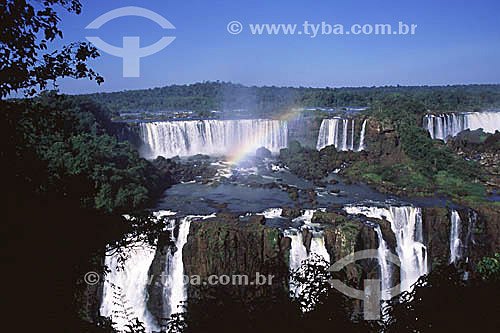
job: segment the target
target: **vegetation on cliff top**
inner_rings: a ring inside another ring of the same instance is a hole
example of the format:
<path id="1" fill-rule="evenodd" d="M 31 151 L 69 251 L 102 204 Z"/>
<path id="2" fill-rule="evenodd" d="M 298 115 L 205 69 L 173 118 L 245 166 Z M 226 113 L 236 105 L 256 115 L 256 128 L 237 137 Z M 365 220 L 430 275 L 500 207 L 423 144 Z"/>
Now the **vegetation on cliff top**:
<path id="1" fill-rule="evenodd" d="M 417 196 L 426 196 L 438 194 L 449 197 L 456 201 L 480 201 L 486 194 L 485 187 L 479 183 L 484 179 L 484 172 L 477 163 L 465 159 L 459 156 L 439 140 L 432 140 L 426 130 L 420 126 L 420 120 L 426 111 L 425 106 L 418 101 L 396 95 L 387 97 L 377 107 L 366 112 L 372 117 L 381 122 L 388 122 L 394 127 L 398 141 L 404 154 L 394 163 L 386 163 L 378 160 L 383 157 L 361 161 L 353 164 L 344 174 L 352 179 L 362 180 L 374 185 L 386 192 L 395 192 L 400 195 Z"/>
<path id="2" fill-rule="evenodd" d="M 388 95 L 397 94 L 405 98 L 412 98 L 423 104 L 426 109 L 447 111 L 456 110 L 470 110 L 500 106 L 500 85 L 467 85 L 445 86 L 425 86 L 413 87 L 397 86 L 350 88 L 327 88 L 259 87 L 253 86 L 249 87 L 238 84 L 217 81 L 198 83 L 187 85 L 173 85 L 159 88 L 108 93 L 100 93 L 88 95 L 91 99 L 116 111 L 125 112 L 129 111 L 200 110 L 234 110 L 245 109 L 251 112 L 262 113 L 278 113 L 293 107 L 322 107 L 326 108 L 352 106 L 374 107 Z"/>

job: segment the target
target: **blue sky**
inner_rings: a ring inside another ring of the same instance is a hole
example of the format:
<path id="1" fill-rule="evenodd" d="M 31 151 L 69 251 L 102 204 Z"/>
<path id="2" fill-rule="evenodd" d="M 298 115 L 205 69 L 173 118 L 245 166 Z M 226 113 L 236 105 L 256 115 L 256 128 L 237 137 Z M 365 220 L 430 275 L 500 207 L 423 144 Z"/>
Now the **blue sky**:
<path id="1" fill-rule="evenodd" d="M 399 85 L 426 85 L 488 83 L 500 83 L 500 24 L 498 20 L 500 5 L 498 0 L 465 1 L 461 0 L 420 1 L 382 0 L 269 1 L 257 0 L 248 1 L 166 0 L 86 0 L 81 15 L 61 14 L 64 40 L 54 43 L 54 47 L 74 41 L 85 40 L 85 36 L 97 36 L 109 44 L 122 47 L 122 36 L 139 36 L 143 47 L 153 44 L 164 36 L 175 36 L 176 40 L 160 52 L 141 59 L 141 74 L 139 78 L 123 78 L 122 73 L 122 59 L 101 52 L 101 57 L 90 64 L 106 79 L 101 87 L 91 81 L 66 79 L 59 81 L 60 91 L 68 93 L 79 93 L 148 88 L 210 80 L 230 81 L 250 85 L 305 86 L 322 87 Z M 409 24 L 419 24 L 415 35 L 396 36 L 388 35 L 334 35 L 311 37 L 304 35 L 251 35 L 249 23 L 301 24 L 306 20 L 311 23 L 342 24 L 347 27 L 353 24 L 373 24 L 380 23 L 397 25 L 399 21 Z M 149 9 L 165 17 L 175 26 L 176 30 L 164 30 L 156 23 L 142 17 L 122 17 L 110 21 L 95 31 L 83 29 L 93 20 L 105 12 L 125 6 L 137 6 Z M 242 34 L 232 35 L 227 32 L 227 23 L 236 19 L 243 24 Z"/>

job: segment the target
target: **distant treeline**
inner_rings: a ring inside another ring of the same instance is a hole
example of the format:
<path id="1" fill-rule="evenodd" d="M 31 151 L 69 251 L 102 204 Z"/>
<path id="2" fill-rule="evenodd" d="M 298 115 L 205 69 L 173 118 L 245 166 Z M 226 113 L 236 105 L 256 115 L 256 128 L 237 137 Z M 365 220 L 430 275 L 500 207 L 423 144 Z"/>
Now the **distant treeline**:
<path id="1" fill-rule="evenodd" d="M 394 95 L 410 98 L 423 104 L 428 110 L 437 111 L 462 111 L 496 107 L 500 107 L 500 85 L 465 85 L 443 86 L 393 86 L 349 88 L 329 88 L 258 87 L 254 86 L 250 87 L 237 84 L 216 81 L 199 83 L 188 85 L 173 85 L 159 88 L 108 93 L 100 93 L 87 95 L 94 100 L 108 107 L 112 110 L 122 112 L 147 111 L 190 110 L 196 111 L 217 110 L 231 110 L 244 109 L 251 112 L 268 113 L 280 112 L 291 107 L 315 107 L 330 108 L 351 106 L 367 107 L 376 105 L 389 96 Z"/>

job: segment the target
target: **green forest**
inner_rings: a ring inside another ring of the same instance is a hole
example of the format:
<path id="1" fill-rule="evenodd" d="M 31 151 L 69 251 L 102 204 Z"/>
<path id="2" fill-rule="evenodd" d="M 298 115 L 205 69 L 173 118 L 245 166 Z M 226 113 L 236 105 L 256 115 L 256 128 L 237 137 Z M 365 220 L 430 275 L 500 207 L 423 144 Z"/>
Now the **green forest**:
<path id="1" fill-rule="evenodd" d="M 108 93 L 91 94 L 86 96 L 102 105 L 108 106 L 110 110 L 123 113 L 128 112 L 146 111 L 189 110 L 198 111 L 246 109 L 250 112 L 276 114 L 287 110 L 292 107 L 308 107 L 331 108 L 354 107 L 369 107 L 379 104 L 389 95 L 395 95 L 413 99 L 421 103 L 426 110 L 437 111 L 464 111 L 491 108 L 500 106 L 500 85 L 467 85 L 445 86 L 417 86 L 413 87 L 397 86 L 350 88 L 260 87 L 248 87 L 243 85 L 223 82 L 205 82 L 188 85 L 175 85 L 159 88 Z"/>

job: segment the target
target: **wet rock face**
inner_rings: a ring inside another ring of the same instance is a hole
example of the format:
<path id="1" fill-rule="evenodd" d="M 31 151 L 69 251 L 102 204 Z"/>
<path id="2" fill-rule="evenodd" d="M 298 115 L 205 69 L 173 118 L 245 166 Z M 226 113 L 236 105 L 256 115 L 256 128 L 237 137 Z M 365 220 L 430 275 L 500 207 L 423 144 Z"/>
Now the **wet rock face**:
<path id="1" fill-rule="evenodd" d="M 366 128 L 366 137 L 365 142 L 366 150 L 372 156 L 369 158 L 378 157 L 384 157 L 379 162 L 390 164 L 405 157 L 396 131 L 392 124 L 379 121 L 369 117 Z"/>
<path id="2" fill-rule="evenodd" d="M 166 232 L 158 241 L 156 252 L 148 273 L 149 278 L 151 283 L 147 284 L 147 289 L 148 297 L 147 306 L 154 318 L 162 318 L 166 312 L 166 305 L 163 293 L 164 287 L 164 277 L 167 272 L 165 271 L 167 259 L 167 255 L 169 251 L 176 251 L 175 244 L 170 239 L 170 233 Z"/>
<path id="3" fill-rule="evenodd" d="M 109 132 L 117 138 L 121 142 L 127 141 L 133 145 L 138 151 L 143 143 L 140 134 L 139 126 L 137 124 L 122 122 L 113 122 L 110 124 Z"/>
<path id="4" fill-rule="evenodd" d="M 320 117 L 304 117 L 301 115 L 299 119 L 291 120 L 288 121 L 288 141 L 290 142 L 294 140 L 300 142 L 304 146 L 310 148 L 315 148 L 317 143 L 318 137 L 318 133 L 323 119 Z"/>
<path id="5" fill-rule="evenodd" d="M 182 161 L 177 157 L 167 159 L 161 156 L 152 161 L 153 165 L 160 171 L 162 175 L 168 179 L 171 185 L 181 182 L 188 182 L 196 179 L 207 180 L 212 179 L 215 175 L 217 171 L 215 168 L 211 168 L 211 164 L 210 161 L 206 155 L 196 155 L 191 157 L 186 161 Z"/>
<path id="6" fill-rule="evenodd" d="M 422 222 L 423 242 L 427 248 L 428 258 L 428 264 L 432 267 L 433 264 L 439 263 L 446 264 L 449 262 L 450 254 L 450 230 L 451 226 L 450 213 L 446 208 L 436 207 L 422 208 Z"/>
<path id="7" fill-rule="evenodd" d="M 261 147 L 256 150 L 256 157 L 259 158 L 271 158 L 272 156 L 271 151 L 265 148 L 265 147 Z"/>
<path id="8" fill-rule="evenodd" d="M 76 290 L 74 297 L 74 301 L 78 310 L 78 317 L 88 322 L 93 323 L 97 322 L 100 314 L 99 312 L 102 301 L 103 295 L 103 290 L 105 277 L 102 273 L 98 283 L 94 285 L 82 282 Z M 94 260 L 96 260 L 101 264 L 99 265 L 104 265 L 104 256 L 100 256 Z"/>
<path id="9" fill-rule="evenodd" d="M 281 216 L 283 217 L 287 217 L 291 219 L 293 219 L 298 217 L 301 215 L 301 211 L 299 208 L 293 207 L 282 207 L 282 211 Z"/>
<path id="10" fill-rule="evenodd" d="M 461 254 L 462 259 L 469 258 L 469 264 L 468 271 L 472 270 L 478 261 L 484 256 L 488 256 L 500 250 L 500 227 L 497 225 L 500 220 L 500 212 L 493 209 L 488 205 L 483 205 L 476 207 L 477 213 L 469 208 L 457 209 L 461 221 L 459 231 Z M 437 263 L 446 264 L 450 261 L 450 240 L 451 218 L 451 211 L 445 208 L 435 207 L 427 207 L 422 209 L 423 237 L 423 241 L 427 248 L 429 268 L 432 269 L 432 265 Z"/>
<path id="11" fill-rule="evenodd" d="M 186 276 L 198 276 L 205 281 L 211 275 L 227 275 L 231 276 L 243 274 L 248 276 L 250 284 L 255 280 L 257 272 L 266 276 L 273 275 L 272 283 L 263 286 L 247 285 L 231 285 L 226 287 L 233 294 L 247 297 L 263 296 L 280 291 L 286 292 L 284 288 L 287 284 L 288 278 L 288 261 L 290 245 L 290 240 L 282 236 L 278 229 L 264 226 L 265 220 L 264 216 L 252 216 L 249 221 L 240 221 L 236 216 L 220 216 L 210 219 L 191 222 L 190 231 L 187 242 L 183 249 L 183 257 Z M 189 285 L 188 290 L 188 297 L 199 296 L 199 288 Z"/>
<path id="12" fill-rule="evenodd" d="M 491 249 L 491 253 L 500 253 L 500 209 L 495 210 L 490 207 L 480 211 L 480 223 L 484 221 L 488 240 L 488 244 L 490 244 Z"/>
<path id="13" fill-rule="evenodd" d="M 318 211 L 313 214 L 312 223 L 320 223 L 325 226 L 323 232 L 325 240 L 325 246 L 330 256 L 332 263 L 354 252 L 369 249 L 378 249 L 378 239 L 374 229 L 366 225 L 359 219 L 345 216 L 335 212 L 320 212 Z M 339 279 L 350 281 L 353 286 L 362 286 L 363 279 L 370 278 L 376 278 L 378 273 L 378 264 L 377 260 L 361 260 L 349 265 L 338 274 Z"/>
<path id="14" fill-rule="evenodd" d="M 477 204 L 473 207 L 476 214 L 469 212 L 470 220 L 470 231 L 471 245 L 468 254 L 473 265 L 475 265 L 482 257 L 487 256 L 491 257 L 495 253 L 500 253 L 500 209 L 488 203 L 480 203 L 482 204 Z"/>
<path id="15" fill-rule="evenodd" d="M 328 146 L 319 151 L 315 150 L 317 149 L 302 147 L 298 142 L 294 141 L 289 144 L 289 148 L 280 150 L 280 161 L 290 169 L 295 174 L 305 179 L 313 181 L 318 186 L 324 185 L 322 179 L 335 170 L 341 168 L 344 164 L 361 159 L 366 155 L 364 152 L 359 153 L 352 151 L 339 151 L 333 146 Z"/>

